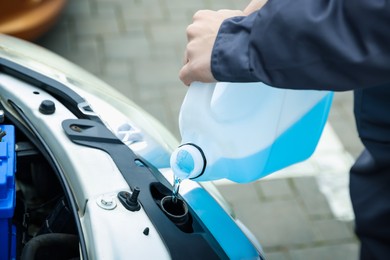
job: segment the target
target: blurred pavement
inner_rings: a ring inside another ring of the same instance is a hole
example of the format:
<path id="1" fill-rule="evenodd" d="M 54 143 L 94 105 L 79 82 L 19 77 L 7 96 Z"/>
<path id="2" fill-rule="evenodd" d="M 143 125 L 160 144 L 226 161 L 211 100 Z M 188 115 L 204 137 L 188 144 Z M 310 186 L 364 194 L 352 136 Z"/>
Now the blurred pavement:
<path id="1" fill-rule="evenodd" d="M 243 9 L 249 1 L 239 0 L 200 0 L 194 1 L 174 0 L 69 0 L 66 9 L 54 29 L 38 41 L 39 44 L 61 55 L 102 79 L 123 93 L 164 124 L 180 140 L 177 120 L 180 108 L 186 89 L 178 79 L 178 73 L 180 69 L 186 41 L 185 29 L 192 20 L 193 13 L 200 9 Z M 222 181 L 215 183 L 231 204 L 238 218 L 247 225 L 262 245 L 269 259 L 312 259 L 353 260 L 358 258 L 358 242 L 353 233 L 353 216 L 348 195 L 348 169 L 362 149 L 362 145 L 358 139 L 352 113 L 352 93 L 336 93 L 328 124 L 318 148 L 313 157 L 305 162 L 281 171 L 255 183 L 239 185 Z"/>

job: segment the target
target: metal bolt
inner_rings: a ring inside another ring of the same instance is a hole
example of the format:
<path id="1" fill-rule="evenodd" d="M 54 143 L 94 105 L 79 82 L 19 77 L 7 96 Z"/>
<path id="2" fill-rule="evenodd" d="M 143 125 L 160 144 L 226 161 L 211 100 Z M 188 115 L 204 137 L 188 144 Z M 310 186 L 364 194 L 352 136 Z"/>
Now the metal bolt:
<path id="1" fill-rule="evenodd" d="M 82 130 L 79 126 L 75 125 L 71 125 L 70 127 L 73 131 L 78 132 L 82 132 Z"/>
<path id="2" fill-rule="evenodd" d="M 109 199 L 105 198 L 102 198 L 101 201 L 102 204 L 106 206 L 111 206 L 113 204 L 113 200 L 108 198 Z"/>
<path id="3" fill-rule="evenodd" d="M 114 199 L 111 195 L 103 195 L 99 197 L 98 197 L 96 201 L 99 207 L 100 207 L 107 210 L 111 210 L 115 208 L 116 207 L 116 203 Z"/>

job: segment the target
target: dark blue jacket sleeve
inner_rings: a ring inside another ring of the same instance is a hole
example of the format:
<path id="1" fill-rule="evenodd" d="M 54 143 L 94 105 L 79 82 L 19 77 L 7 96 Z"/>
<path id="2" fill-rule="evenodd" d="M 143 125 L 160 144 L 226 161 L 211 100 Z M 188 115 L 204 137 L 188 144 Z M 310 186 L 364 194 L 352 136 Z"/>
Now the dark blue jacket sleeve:
<path id="1" fill-rule="evenodd" d="M 390 82 L 390 2 L 384 0 L 270 0 L 267 4 L 260 10 L 246 17 L 235 17 L 224 21 L 221 26 L 212 52 L 211 65 L 212 72 L 215 78 L 220 81 L 241 82 L 260 81 L 276 87 L 299 89 L 327 89 L 339 91 L 379 85 Z"/>

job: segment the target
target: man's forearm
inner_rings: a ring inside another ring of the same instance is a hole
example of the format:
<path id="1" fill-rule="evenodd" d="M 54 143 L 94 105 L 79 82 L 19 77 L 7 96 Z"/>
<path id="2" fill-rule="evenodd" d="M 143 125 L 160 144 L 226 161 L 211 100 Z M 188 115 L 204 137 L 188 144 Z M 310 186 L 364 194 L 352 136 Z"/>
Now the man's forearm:
<path id="1" fill-rule="evenodd" d="M 352 1 L 326 0 L 315 1 L 309 0 L 271 0 L 264 7 L 248 16 L 231 18 L 224 21 L 221 26 L 216 39 L 212 53 L 211 68 L 214 78 L 219 81 L 233 81 L 238 82 L 261 81 L 272 86 L 286 88 L 299 88 L 344 90 L 381 85 L 389 82 L 390 61 L 390 38 L 387 27 L 390 21 L 390 4 L 379 0 L 358 0 Z"/>

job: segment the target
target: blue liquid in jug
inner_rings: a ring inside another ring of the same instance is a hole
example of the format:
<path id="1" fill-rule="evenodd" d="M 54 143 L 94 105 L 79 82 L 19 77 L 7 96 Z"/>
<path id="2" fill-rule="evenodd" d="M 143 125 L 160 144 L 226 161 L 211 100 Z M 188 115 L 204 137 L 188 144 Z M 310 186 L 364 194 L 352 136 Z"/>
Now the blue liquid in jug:
<path id="1" fill-rule="evenodd" d="M 250 156 L 242 158 L 220 158 L 212 165 L 208 165 L 208 169 L 209 173 L 196 178 L 197 181 L 212 180 L 226 178 L 239 183 L 247 183 L 263 177 L 269 174 L 293 164 L 300 162 L 310 157 L 316 147 L 327 119 L 330 105 L 332 101 L 333 93 L 329 93 L 299 120 L 290 127 L 282 134 L 268 147 Z M 218 172 L 225 173 L 226 171 L 230 172 L 228 176 L 220 176 Z M 307 127 L 316 122 L 317 126 L 313 132 L 313 127 Z M 297 140 L 296 136 L 302 136 L 302 132 L 306 138 Z M 251 173 L 245 175 L 241 172 Z M 293 152 L 290 150 L 294 148 Z"/>

